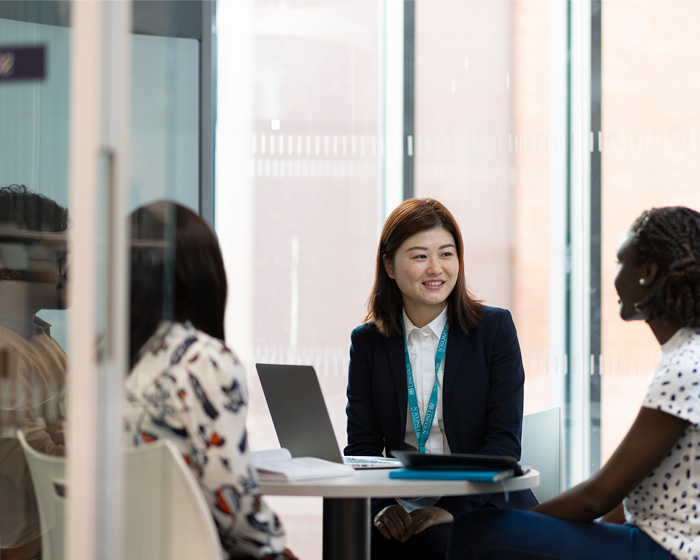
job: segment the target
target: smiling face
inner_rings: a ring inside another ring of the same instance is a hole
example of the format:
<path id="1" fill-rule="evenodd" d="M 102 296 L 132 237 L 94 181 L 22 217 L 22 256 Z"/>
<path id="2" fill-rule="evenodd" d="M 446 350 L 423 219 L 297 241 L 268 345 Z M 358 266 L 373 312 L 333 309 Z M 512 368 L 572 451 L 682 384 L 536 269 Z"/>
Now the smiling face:
<path id="1" fill-rule="evenodd" d="M 406 313 L 414 324 L 419 327 L 425 326 L 438 316 L 444 307 L 457 281 L 460 265 L 455 241 L 451 233 L 444 228 L 438 227 L 420 232 L 408 238 L 398 247 L 392 260 L 384 259 L 385 269 L 390 278 L 394 279 L 401 293 Z"/>
<path id="2" fill-rule="evenodd" d="M 637 262 L 637 256 L 636 249 L 632 243 L 632 234 L 628 230 L 621 240 L 617 254 L 618 267 L 614 282 L 619 297 L 620 311 L 620 316 L 624 321 L 641 320 L 645 319 L 644 311 L 635 310 L 635 304 L 642 300 L 647 294 L 648 286 L 640 284 L 640 279 L 644 279 L 646 285 L 648 276 L 647 270 L 648 266 Z"/>

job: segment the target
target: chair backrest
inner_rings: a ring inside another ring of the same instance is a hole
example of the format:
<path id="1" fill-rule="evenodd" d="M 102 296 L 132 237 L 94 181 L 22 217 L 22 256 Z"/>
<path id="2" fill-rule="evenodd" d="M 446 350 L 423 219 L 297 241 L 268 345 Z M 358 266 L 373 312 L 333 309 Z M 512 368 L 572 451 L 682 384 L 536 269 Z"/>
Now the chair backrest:
<path id="1" fill-rule="evenodd" d="M 201 489 L 173 443 L 163 439 L 127 452 L 126 465 L 127 513 L 126 526 L 125 558 L 134 559 L 182 560 L 196 558 L 204 560 L 217 560 L 224 557 L 218 533 L 210 510 L 202 494 Z"/>
<path id="2" fill-rule="evenodd" d="M 172 442 L 164 439 L 126 452 L 125 465 L 126 487 L 124 557 L 136 560 L 181 560 L 196 558 L 204 560 L 219 560 L 224 557 L 215 523 L 197 482 Z M 25 453 L 36 492 L 42 530 L 42 560 L 62 560 L 64 556 L 64 530 L 65 458 L 49 456 L 35 450 L 28 445 L 20 431 L 18 436 Z"/>
<path id="3" fill-rule="evenodd" d="M 540 471 L 540 483 L 538 487 L 531 489 L 540 503 L 552 498 L 563 490 L 563 447 L 561 410 L 558 406 L 544 411 L 524 415 L 521 442 L 521 464 L 529 466 Z"/>
<path id="4" fill-rule="evenodd" d="M 24 453 L 34 485 L 42 533 L 42 560 L 59 560 L 63 559 L 64 539 L 65 479 L 65 461 L 63 457 L 51 456 L 37 451 L 30 446 L 22 432 L 18 431 L 17 436 Z"/>

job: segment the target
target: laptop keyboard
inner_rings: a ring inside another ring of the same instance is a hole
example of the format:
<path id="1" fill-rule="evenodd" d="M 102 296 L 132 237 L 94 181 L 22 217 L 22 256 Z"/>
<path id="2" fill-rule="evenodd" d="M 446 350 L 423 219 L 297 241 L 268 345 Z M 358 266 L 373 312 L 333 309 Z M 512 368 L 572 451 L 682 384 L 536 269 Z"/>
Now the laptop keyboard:
<path id="1" fill-rule="evenodd" d="M 357 456 L 345 456 L 343 459 L 344 463 L 358 469 L 363 468 L 394 468 L 401 467 L 401 462 L 393 458 L 379 457 Z"/>

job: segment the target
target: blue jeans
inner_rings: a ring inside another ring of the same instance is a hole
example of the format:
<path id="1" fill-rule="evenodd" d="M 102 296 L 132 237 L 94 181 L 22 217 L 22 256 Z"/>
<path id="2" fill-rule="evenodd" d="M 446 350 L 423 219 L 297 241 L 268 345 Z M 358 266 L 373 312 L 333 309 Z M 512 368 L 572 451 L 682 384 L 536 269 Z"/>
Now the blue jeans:
<path id="1" fill-rule="evenodd" d="M 637 527 L 625 524 L 571 522 L 540 514 L 526 511 L 493 509 L 464 514 L 454 522 L 448 548 L 447 560 L 606 560 L 673 560 L 673 556 Z"/>

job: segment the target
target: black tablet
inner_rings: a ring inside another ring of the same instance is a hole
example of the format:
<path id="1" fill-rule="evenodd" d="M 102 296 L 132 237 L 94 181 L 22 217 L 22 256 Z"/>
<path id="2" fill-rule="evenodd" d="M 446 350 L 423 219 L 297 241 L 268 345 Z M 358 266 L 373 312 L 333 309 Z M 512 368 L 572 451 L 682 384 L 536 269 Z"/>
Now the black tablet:
<path id="1" fill-rule="evenodd" d="M 402 465 L 407 468 L 418 469 L 453 470 L 460 470 L 477 469 L 481 470 L 512 469 L 515 476 L 523 475 L 523 471 L 515 457 L 471 454 L 423 454 L 413 451 L 392 451 L 391 454 L 401 461 Z"/>

